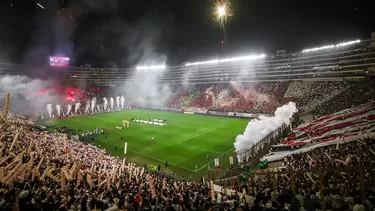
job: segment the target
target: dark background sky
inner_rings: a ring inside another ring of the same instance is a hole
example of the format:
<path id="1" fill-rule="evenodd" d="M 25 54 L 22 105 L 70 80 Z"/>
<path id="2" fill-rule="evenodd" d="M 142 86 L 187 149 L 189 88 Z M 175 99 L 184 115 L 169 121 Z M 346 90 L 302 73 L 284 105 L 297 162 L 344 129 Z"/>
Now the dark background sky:
<path id="1" fill-rule="evenodd" d="M 297 0 L 231 0 L 234 17 L 227 29 L 225 46 L 221 46 L 221 35 L 219 25 L 213 19 L 212 1 L 208 0 L 73 0 L 1 0 L 0 5 L 0 62 L 39 64 L 47 64 L 49 55 L 63 55 L 71 57 L 73 65 L 89 64 L 102 67 L 127 67 L 143 63 L 158 63 L 166 61 L 168 65 L 180 64 L 185 61 L 206 60 L 217 56 L 266 53 L 272 54 L 279 49 L 285 49 L 291 53 L 307 48 L 357 39 L 370 39 L 370 32 L 375 31 L 375 21 L 372 15 L 372 5 L 369 0 L 315 0 L 311 1 Z M 40 8 L 37 3 L 41 4 L 45 9 Z"/>

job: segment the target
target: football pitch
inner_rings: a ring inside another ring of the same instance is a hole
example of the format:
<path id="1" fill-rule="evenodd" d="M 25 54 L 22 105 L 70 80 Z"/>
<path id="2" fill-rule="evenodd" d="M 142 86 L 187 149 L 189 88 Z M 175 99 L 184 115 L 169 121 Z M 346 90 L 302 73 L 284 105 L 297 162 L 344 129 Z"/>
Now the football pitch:
<path id="1" fill-rule="evenodd" d="M 249 120 L 221 117 L 197 115 L 147 110 L 124 110 L 122 111 L 68 118 L 50 121 L 48 122 L 54 126 L 67 126 L 76 130 L 80 129 L 84 132 L 95 131 L 96 128 L 105 128 L 105 132 L 96 136 L 93 144 L 105 149 L 111 154 L 125 158 L 140 165 L 145 164 L 148 166 L 160 164 L 163 170 L 169 173 L 175 173 L 186 178 L 196 178 L 207 173 L 208 168 L 214 168 L 214 159 L 219 158 L 222 169 L 229 167 L 229 156 L 235 157 L 233 144 L 236 136 L 243 132 Z M 162 126 L 131 121 L 132 118 L 135 118 L 148 121 L 152 118 L 159 119 L 166 119 L 167 126 Z M 122 127 L 122 120 L 129 120 L 131 124 L 129 128 L 116 129 L 116 126 Z M 127 154 L 124 156 L 124 143 L 127 142 Z M 165 161 L 168 161 L 169 166 L 165 168 Z M 104 140 L 106 135 L 109 141 Z"/>

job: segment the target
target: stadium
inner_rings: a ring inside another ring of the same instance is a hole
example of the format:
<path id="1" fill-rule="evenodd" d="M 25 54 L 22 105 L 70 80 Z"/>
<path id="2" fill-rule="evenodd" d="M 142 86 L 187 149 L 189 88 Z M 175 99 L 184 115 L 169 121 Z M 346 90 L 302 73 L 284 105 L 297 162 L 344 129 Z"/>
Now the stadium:
<path id="1" fill-rule="evenodd" d="M 373 210 L 375 206 L 375 31 L 366 39 L 357 39 L 309 48 L 293 53 L 281 49 L 272 54 L 255 54 L 235 56 L 225 56 L 204 60 L 184 62 L 178 65 L 170 65 L 165 61 L 140 62 L 137 66 L 125 68 L 95 68 L 90 65 L 75 66 L 70 64 L 71 59 L 63 56 L 50 56 L 48 66 L 25 64 L 0 63 L 0 100 L 2 111 L 0 115 L 0 209 L 5 210 L 268 210 Z"/>
<path id="2" fill-rule="evenodd" d="M 130 171 L 141 176 L 149 173 L 179 180 L 198 180 L 203 177 L 211 187 L 217 186 L 241 188 L 248 177 L 269 172 L 278 177 L 258 177 L 263 184 L 285 185 L 285 178 L 293 178 L 294 190 L 299 182 L 310 184 L 313 190 L 322 178 L 322 170 L 332 172 L 341 171 L 346 172 L 342 179 L 357 178 L 362 194 L 366 194 L 366 183 L 372 183 L 372 173 L 367 168 L 373 164 L 374 149 L 371 141 L 374 136 L 374 68 L 375 60 L 372 40 L 360 40 L 327 47 L 320 47 L 293 54 L 260 55 L 183 64 L 175 67 L 157 66 L 137 67 L 133 70 L 82 68 L 69 67 L 57 71 L 58 79 L 72 85 L 85 81 L 94 84 L 83 90 L 77 86 L 63 90 L 62 96 L 52 87 L 41 92 L 30 93 L 38 98 L 18 98 L 16 92 L 6 96 L 2 119 L 3 141 L 2 153 L 9 151 L 2 162 L 14 160 L 1 170 L 10 170 L 12 165 L 27 154 L 22 149 L 42 154 L 53 153 L 45 158 L 52 162 L 60 157 L 69 156 L 72 160 L 79 158 L 81 162 L 63 164 L 61 174 L 52 169 L 39 170 L 28 163 L 19 163 L 12 173 L 2 176 L 2 183 L 7 184 L 29 176 L 45 178 L 61 183 L 56 173 L 70 181 L 75 173 L 81 177 L 85 173 L 88 184 L 93 183 L 94 171 Z M 21 74 L 25 66 L 2 64 L 3 73 L 2 84 L 11 81 L 10 77 L 21 78 L 19 82 L 34 83 Z M 25 108 L 16 104 L 25 102 L 39 107 Z M 118 88 L 124 80 L 128 83 L 125 89 Z M 109 179 L 103 176 L 103 180 L 110 188 Z M 145 86 L 137 84 L 141 79 L 146 81 Z M 340 153 L 349 150 L 361 153 Z M 49 103 L 52 97 L 56 104 Z M 21 131 L 13 126 L 20 125 Z M 154 83 L 150 88 L 148 80 Z M 77 166 L 84 167 L 82 172 Z M 33 134 L 34 140 L 27 133 Z M 100 159 L 111 162 L 107 164 Z"/>

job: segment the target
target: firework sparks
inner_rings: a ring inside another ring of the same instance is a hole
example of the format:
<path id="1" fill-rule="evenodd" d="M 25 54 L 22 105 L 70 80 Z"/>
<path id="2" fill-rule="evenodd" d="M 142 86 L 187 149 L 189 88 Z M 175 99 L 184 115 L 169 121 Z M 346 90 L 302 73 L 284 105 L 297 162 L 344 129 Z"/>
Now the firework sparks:
<path id="1" fill-rule="evenodd" d="M 45 9 L 40 3 L 37 3 L 37 4 L 40 8 Z"/>
<path id="2" fill-rule="evenodd" d="M 218 20 L 220 25 L 220 27 L 225 28 L 225 26 L 229 24 L 233 18 L 233 11 L 231 8 L 231 4 L 229 0 L 215 0 L 214 3 L 214 10 L 215 18 L 212 19 L 214 20 Z"/>

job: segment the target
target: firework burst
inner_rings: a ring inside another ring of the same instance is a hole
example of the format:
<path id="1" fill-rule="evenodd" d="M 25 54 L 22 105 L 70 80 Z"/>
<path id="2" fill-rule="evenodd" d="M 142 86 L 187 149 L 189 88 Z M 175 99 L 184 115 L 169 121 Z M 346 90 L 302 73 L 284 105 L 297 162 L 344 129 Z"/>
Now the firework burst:
<path id="1" fill-rule="evenodd" d="M 232 20 L 233 18 L 233 11 L 231 8 L 231 4 L 229 0 L 215 0 L 213 1 L 214 5 L 214 13 L 215 17 L 213 19 L 218 21 L 220 25 L 220 27 L 224 29 Z"/>

